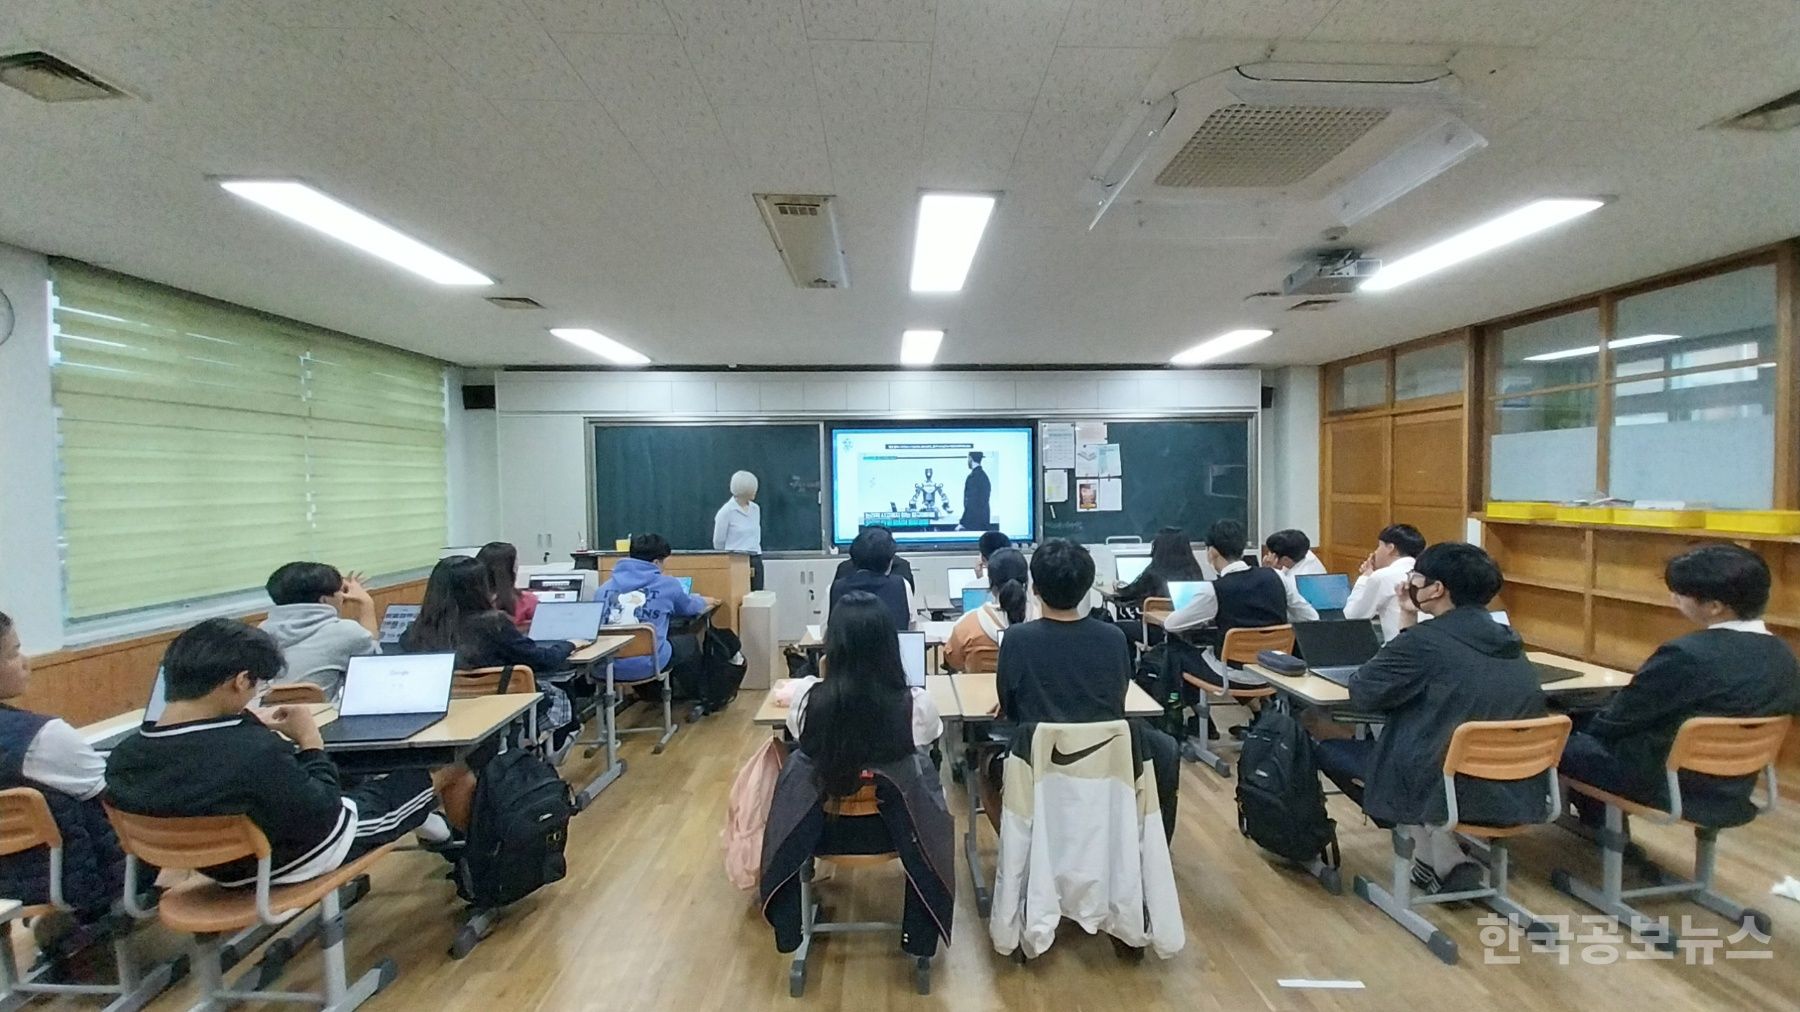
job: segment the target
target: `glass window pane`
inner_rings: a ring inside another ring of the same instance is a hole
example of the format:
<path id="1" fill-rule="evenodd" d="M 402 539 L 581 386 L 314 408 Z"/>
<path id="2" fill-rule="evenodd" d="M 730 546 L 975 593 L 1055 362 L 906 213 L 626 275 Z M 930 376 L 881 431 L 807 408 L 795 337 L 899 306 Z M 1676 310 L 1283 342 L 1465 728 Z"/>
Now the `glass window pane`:
<path id="1" fill-rule="evenodd" d="M 1497 383 L 1497 393 L 1506 393 L 1593 382 L 1597 377 L 1600 332 L 1598 308 L 1589 308 L 1502 330 L 1500 334 L 1501 362 Z"/>
<path id="2" fill-rule="evenodd" d="M 1774 265 L 1762 265 L 1621 299 L 1617 307 L 1615 336 L 1610 343 L 1615 375 L 1624 376 L 1768 359 L 1775 353 L 1776 277 Z"/>
<path id="3" fill-rule="evenodd" d="M 1490 498 L 1495 500 L 1555 501 L 1592 496 L 1595 490 L 1598 449 L 1596 419 L 1597 389 L 1585 389 L 1528 397 L 1509 398 L 1498 404 L 1496 430 L 1490 441 Z"/>
<path id="4" fill-rule="evenodd" d="M 1395 362 L 1395 401 L 1461 392 L 1464 387 L 1464 344 L 1459 340 L 1398 353 Z"/>
<path id="5" fill-rule="evenodd" d="M 1387 364 L 1384 358 L 1349 365 L 1335 371 L 1331 381 L 1330 406 L 1333 412 L 1383 406 L 1387 401 Z"/>
<path id="6" fill-rule="evenodd" d="M 1610 493 L 1621 498 L 1705 502 L 1721 508 L 1766 509 L 1773 505 L 1775 369 L 1770 366 L 1750 366 L 1616 384 L 1610 453 Z"/>

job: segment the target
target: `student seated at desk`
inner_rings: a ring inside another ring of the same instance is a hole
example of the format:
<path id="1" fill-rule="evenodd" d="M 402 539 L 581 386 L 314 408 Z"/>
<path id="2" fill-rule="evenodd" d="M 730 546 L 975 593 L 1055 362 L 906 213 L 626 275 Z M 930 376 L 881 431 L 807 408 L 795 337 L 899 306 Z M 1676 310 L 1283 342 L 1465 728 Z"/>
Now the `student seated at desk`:
<path id="1" fill-rule="evenodd" d="M 1569 776 L 1614 794 L 1666 810 L 1670 804 L 1664 766 L 1679 727 L 1691 717 L 1758 717 L 1800 714 L 1800 665 L 1787 645 L 1760 620 L 1771 590 L 1771 572 L 1762 558 L 1739 545 L 1719 544 L 1694 548 L 1668 561 L 1664 578 L 1676 609 L 1699 629 L 1662 645 L 1612 699 L 1568 739 L 1559 768 Z M 1684 771 L 1679 774 L 1685 819 L 1723 828 L 1749 822 L 1756 814 L 1750 798 L 1757 778 L 1720 778 Z M 1577 795 L 1584 819 L 1599 823 L 1603 806 Z"/>
<path id="2" fill-rule="evenodd" d="M 596 599 L 604 604 L 605 625 L 644 624 L 653 627 L 656 655 L 624 658 L 614 664 L 614 679 L 619 682 L 637 682 L 652 679 L 663 670 L 682 671 L 684 684 L 698 684 L 698 677 L 686 677 L 703 662 L 698 634 L 669 635 L 671 619 L 693 618 L 704 614 L 713 604 L 708 598 L 688 592 L 677 578 L 666 574 L 663 568 L 672 551 L 669 541 L 659 534 L 640 534 L 630 539 L 630 557 L 618 561 L 606 582 L 600 588 Z"/>
<path id="3" fill-rule="evenodd" d="M 1377 547 L 1359 566 L 1359 574 L 1346 601 L 1343 611 L 1345 619 L 1379 619 L 1383 641 L 1392 640 L 1398 633 L 1402 625 L 1399 593 L 1415 563 L 1415 559 L 1425 548 L 1425 541 L 1416 528 L 1406 524 L 1393 524 L 1379 532 Z"/>
<path id="4" fill-rule="evenodd" d="M 344 576 L 336 568 L 322 563 L 294 562 L 279 567 L 267 580 L 266 591 L 274 604 L 261 624 L 281 648 L 285 666 L 275 684 L 310 683 L 320 686 L 328 697 L 336 698 L 351 657 L 378 653 L 379 618 L 371 598 L 355 572 Z M 342 610 L 352 613 L 355 619 L 341 617 Z"/>
<path id="5" fill-rule="evenodd" d="M 41 792 L 63 837 L 62 879 L 65 900 L 75 908 L 74 921 L 85 923 L 102 917 L 121 896 L 125 859 L 97 798 L 105 787 L 105 760 L 63 719 L 16 708 L 9 703 L 29 687 L 30 667 L 12 619 L 0 612 L 0 788 L 31 787 Z M 0 857 L 0 895 L 31 906 L 50 902 L 48 852 L 36 849 Z M 41 949 L 48 951 L 61 931 L 73 926 L 64 918 L 53 916 L 32 925 Z"/>
<path id="6" fill-rule="evenodd" d="M 1309 730 L 1322 739 L 1315 750 L 1318 767 L 1380 826 L 1411 826 L 1417 850 L 1413 881 L 1428 891 L 1456 892 L 1480 886 L 1483 870 L 1463 852 L 1453 833 L 1438 828 L 1447 818 L 1441 769 L 1453 732 L 1465 721 L 1530 719 L 1546 714 L 1544 694 L 1518 634 L 1491 619 L 1486 607 L 1503 583 L 1500 571 L 1485 551 L 1473 545 L 1447 541 L 1425 550 L 1397 592 L 1402 630 L 1349 679 L 1349 709 L 1385 717 L 1385 725 L 1378 739 L 1350 739 L 1345 725 L 1332 724 L 1316 710 L 1306 711 Z M 1540 779 L 1519 782 L 1457 781 L 1460 821 L 1502 827 L 1541 822 L 1548 783 Z M 1423 613 L 1433 621 L 1416 622 Z"/>
<path id="7" fill-rule="evenodd" d="M 1132 643 L 1136 643 L 1145 635 L 1141 618 L 1143 605 L 1150 598 L 1167 598 L 1170 592 L 1169 585 L 1174 582 L 1204 582 L 1204 570 L 1194 555 L 1191 542 L 1183 529 L 1171 526 L 1162 528 L 1153 539 L 1148 562 L 1136 579 L 1116 585 L 1110 597 L 1117 613 L 1118 625 Z M 1161 642 L 1163 631 L 1153 627 L 1148 630 L 1149 646 Z"/>
<path id="8" fill-rule="evenodd" d="M 892 572 L 896 554 L 896 545 L 891 533 L 884 527 L 870 526 L 860 532 L 850 547 L 851 572 L 836 579 L 829 590 L 827 620 L 829 624 L 830 611 L 844 594 L 857 591 L 869 593 L 881 600 L 888 609 L 898 629 L 905 630 L 911 629 L 918 610 L 912 591 L 906 580 Z"/>
<path id="9" fill-rule="evenodd" d="M 1317 620 L 1317 611 L 1300 595 L 1293 584 L 1268 567 L 1253 567 L 1242 559 L 1248 541 L 1241 522 L 1221 518 L 1209 528 L 1206 538 L 1208 560 L 1219 575 L 1213 581 L 1201 585 L 1193 599 L 1165 618 L 1164 629 L 1171 633 L 1197 630 L 1209 623 L 1211 627 L 1196 637 L 1212 650 L 1208 660 L 1216 670 L 1220 665 L 1216 658 L 1227 630 L 1262 627 Z M 1207 672 L 1194 672 L 1204 678 Z"/>
<path id="10" fill-rule="evenodd" d="M 1086 547 L 1067 539 L 1051 538 L 1040 544 L 1030 559 L 1029 572 L 1042 617 L 1010 626 L 1000 648 L 996 681 L 1000 716 L 1012 724 L 1097 722 L 1125 719 L 1125 698 L 1134 666 L 1130 644 L 1121 629 L 1080 609 L 1092 585 L 1096 566 Z M 1153 762 L 1166 832 L 1173 834 L 1179 776 L 1179 749 L 1173 737 L 1143 721 L 1133 719 L 1134 733 L 1141 734 Z M 999 784 L 995 769 L 989 769 L 989 789 Z"/>
<path id="11" fill-rule="evenodd" d="M 457 671 L 522 664 L 532 669 L 537 690 L 545 695 L 539 703 L 540 727 L 552 732 L 553 759 L 560 759 L 576 731 L 573 708 L 566 691 L 548 679 L 569 668 L 569 656 L 580 644 L 573 641 L 536 642 L 520 632 L 508 614 L 498 609 L 487 566 L 473 557 L 459 555 L 442 558 L 429 576 L 419 615 L 401 638 L 401 648 L 407 653 L 455 653 Z"/>
<path id="12" fill-rule="evenodd" d="M 811 677 L 796 680 L 786 724 L 790 735 L 824 768 L 861 768 L 901 757 L 882 743 L 899 741 L 902 722 L 910 727 L 910 742 L 917 747 L 928 746 L 942 735 L 941 717 L 927 689 L 908 687 L 893 619 L 881 601 L 868 593 L 850 592 L 839 601 L 825 636 L 824 672 L 829 678 Z"/>
<path id="13" fill-rule="evenodd" d="M 480 548 L 475 558 L 487 568 L 494 595 L 496 608 L 510 617 L 516 627 L 522 632 L 527 631 L 532 623 L 539 600 L 531 591 L 517 589 L 517 550 L 511 543 L 491 542 Z"/>
<path id="14" fill-rule="evenodd" d="M 162 661 L 166 706 L 158 721 L 120 743 L 106 761 L 106 800 L 123 812 L 162 817 L 248 815 L 272 847 L 272 883 L 299 883 L 327 873 L 373 849 L 416 831 L 422 840 L 435 843 L 449 838 L 427 770 L 404 770 L 366 780 L 348 791 L 341 788 L 337 769 L 326 754 L 310 707 L 299 704 L 252 712 L 247 706 L 282 667 L 281 653 L 269 634 L 234 620 L 216 617 L 192 627 L 173 640 Z M 256 859 L 243 858 L 202 870 L 223 886 L 245 886 L 256 881 Z"/>
<path id="15" fill-rule="evenodd" d="M 909 593 L 916 594 L 916 580 L 910 562 L 896 553 L 892 558 L 891 573 L 903 579 L 909 588 Z M 853 557 L 842 560 L 833 575 L 833 582 L 844 579 L 852 575 L 858 568 Z M 859 538 L 864 534 L 871 531 L 880 531 L 888 533 L 891 538 L 891 532 L 883 525 L 866 525 L 859 528 Z"/>
<path id="16" fill-rule="evenodd" d="M 996 551 L 989 560 L 986 571 L 989 587 L 989 600 L 980 607 L 961 616 L 953 626 L 944 648 L 945 660 L 959 671 L 970 670 L 971 654 L 977 650 L 990 650 L 997 647 L 1002 632 L 1011 626 L 1027 620 L 1029 595 L 1026 586 L 1030 576 L 1026 559 L 1017 549 L 1005 548 Z"/>
<path id="17" fill-rule="evenodd" d="M 1323 575 L 1327 573 L 1326 567 L 1312 551 L 1310 538 L 1305 532 L 1295 529 L 1284 529 L 1269 535 L 1263 543 L 1261 558 L 1262 566 L 1275 571 L 1292 583 L 1294 577 L 1310 575 Z"/>
<path id="18" fill-rule="evenodd" d="M 974 568 L 975 575 L 979 577 L 984 576 L 990 560 L 994 553 L 1002 549 L 1012 547 L 1011 539 L 1005 534 L 996 530 L 991 530 L 982 534 L 977 542 L 978 558 Z"/>

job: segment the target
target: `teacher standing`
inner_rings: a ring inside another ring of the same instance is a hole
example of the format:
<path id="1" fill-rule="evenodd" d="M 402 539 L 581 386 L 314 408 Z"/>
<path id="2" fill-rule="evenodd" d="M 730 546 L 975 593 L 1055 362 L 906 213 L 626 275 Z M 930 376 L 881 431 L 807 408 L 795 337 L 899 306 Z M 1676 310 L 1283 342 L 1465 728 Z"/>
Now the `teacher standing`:
<path id="1" fill-rule="evenodd" d="M 764 588 L 764 572 L 762 559 L 760 509 L 754 501 L 759 487 L 758 479 L 753 473 L 739 470 L 730 479 L 731 498 L 718 511 L 715 517 L 713 544 L 715 550 L 739 551 L 749 553 L 752 570 L 751 590 L 756 591 Z"/>

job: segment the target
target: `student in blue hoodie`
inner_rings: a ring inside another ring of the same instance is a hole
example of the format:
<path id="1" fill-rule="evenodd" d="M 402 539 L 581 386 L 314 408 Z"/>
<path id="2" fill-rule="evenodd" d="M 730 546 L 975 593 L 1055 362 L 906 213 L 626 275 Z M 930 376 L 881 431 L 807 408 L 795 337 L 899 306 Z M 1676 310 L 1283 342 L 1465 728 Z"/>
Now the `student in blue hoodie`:
<path id="1" fill-rule="evenodd" d="M 637 657 L 618 660 L 613 675 L 619 683 L 649 680 L 662 670 L 688 667 L 698 662 L 701 648 L 697 636 L 683 635 L 670 639 L 668 632 L 671 618 L 691 618 L 702 614 L 713 604 L 708 598 L 686 592 L 677 578 L 663 573 L 664 560 L 672 554 L 668 540 L 659 534 L 645 534 L 632 537 L 629 557 L 618 562 L 596 598 L 605 605 L 605 625 L 644 623 L 653 627 L 656 645 L 656 658 Z"/>

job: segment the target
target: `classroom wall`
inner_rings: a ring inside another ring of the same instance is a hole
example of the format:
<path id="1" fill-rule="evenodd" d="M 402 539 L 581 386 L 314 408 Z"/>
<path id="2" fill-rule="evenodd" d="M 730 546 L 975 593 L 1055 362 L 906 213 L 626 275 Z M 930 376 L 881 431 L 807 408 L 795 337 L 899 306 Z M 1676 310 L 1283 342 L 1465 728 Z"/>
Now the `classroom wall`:
<path id="1" fill-rule="evenodd" d="M 447 369 L 447 417 L 446 450 L 448 544 L 453 545 L 482 544 L 497 537 L 499 526 L 499 486 L 497 435 L 497 413 L 493 410 L 465 410 L 462 405 L 461 386 L 468 384 L 492 384 L 492 371 Z"/>
<path id="2" fill-rule="evenodd" d="M 1259 472 L 1264 477 L 1259 506 L 1259 528 L 1262 533 L 1293 527 L 1307 532 L 1316 541 L 1320 538 L 1319 487 L 1319 368 L 1310 366 L 1298 366 L 1263 371 L 1263 384 L 1274 388 L 1274 406 L 1262 412 L 1263 431 Z"/>
<path id="3" fill-rule="evenodd" d="M 55 431 L 50 382 L 50 314 L 47 257 L 0 243 L 0 289 L 11 302 L 16 319 L 14 334 L 0 348 L 0 607 L 17 622 L 25 653 L 36 654 L 59 649 L 63 643 L 61 617 L 61 571 L 55 487 Z"/>
<path id="4" fill-rule="evenodd" d="M 1262 373 L 1249 369 L 1181 371 L 962 372 L 722 373 L 504 371 L 497 375 L 500 531 L 520 549 L 521 559 L 561 561 L 587 531 L 586 419 L 593 417 L 663 420 L 749 419 L 768 416 L 833 418 L 968 415 L 1142 417 L 1205 410 L 1259 410 Z M 1312 426 L 1313 470 L 1316 466 L 1316 418 Z M 717 494 L 722 503 L 729 491 L 722 486 Z"/>

